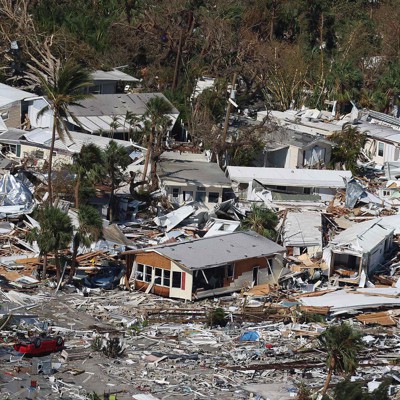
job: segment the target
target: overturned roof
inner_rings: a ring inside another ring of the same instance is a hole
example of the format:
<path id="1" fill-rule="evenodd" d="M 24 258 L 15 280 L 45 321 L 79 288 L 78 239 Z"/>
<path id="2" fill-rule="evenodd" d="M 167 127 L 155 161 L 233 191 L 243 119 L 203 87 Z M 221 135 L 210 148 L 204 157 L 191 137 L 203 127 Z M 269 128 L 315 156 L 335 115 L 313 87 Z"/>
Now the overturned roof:
<path id="1" fill-rule="evenodd" d="M 297 247 L 322 246 L 321 221 L 321 213 L 309 212 L 288 212 L 286 216 L 283 231 L 283 243 L 285 247 L 290 246 Z"/>
<path id="2" fill-rule="evenodd" d="M 153 247 L 135 251 L 126 252 L 125 254 L 132 254 L 140 252 L 156 252 L 192 270 L 204 269 L 240 260 L 251 258 L 272 256 L 276 253 L 280 253 L 286 251 L 283 247 L 268 239 L 252 231 L 241 231 L 211 237 Z"/>
<path id="3" fill-rule="evenodd" d="M 345 188 L 344 178 L 350 179 L 352 175 L 351 171 L 335 170 L 292 169 L 286 168 L 273 168 L 251 167 L 245 167 L 227 166 L 227 176 L 233 181 L 240 183 L 248 183 L 255 179 L 264 185 L 296 187 L 332 188 Z"/>
<path id="4" fill-rule="evenodd" d="M 7 105 L 16 101 L 20 101 L 26 98 L 30 98 L 35 95 L 31 93 L 0 83 L 0 107 Z"/>
<path id="5" fill-rule="evenodd" d="M 181 159 L 164 159 L 160 164 L 160 171 L 158 175 L 161 180 L 174 182 L 177 186 L 181 185 L 210 186 L 219 186 L 228 188 L 232 187 L 230 181 L 216 163 L 212 163 L 201 161 L 193 161 Z"/>

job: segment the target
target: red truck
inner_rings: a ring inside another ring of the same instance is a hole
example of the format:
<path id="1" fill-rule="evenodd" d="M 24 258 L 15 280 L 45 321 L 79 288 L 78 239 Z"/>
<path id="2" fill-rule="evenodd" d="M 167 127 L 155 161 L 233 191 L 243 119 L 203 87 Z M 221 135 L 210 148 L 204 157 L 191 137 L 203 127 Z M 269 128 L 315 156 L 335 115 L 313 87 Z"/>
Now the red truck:
<path id="1" fill-rule="evenodd" d="M 60 336 L 53 337 L 47 336 L 39 336 L 37 337 L 21 340 L 16 344 L 14 344 L 14 348 L 17 352 L 25 354 L 31 356 L 41 355 L 61 351 L 64 347 L 64 339 Z"/>

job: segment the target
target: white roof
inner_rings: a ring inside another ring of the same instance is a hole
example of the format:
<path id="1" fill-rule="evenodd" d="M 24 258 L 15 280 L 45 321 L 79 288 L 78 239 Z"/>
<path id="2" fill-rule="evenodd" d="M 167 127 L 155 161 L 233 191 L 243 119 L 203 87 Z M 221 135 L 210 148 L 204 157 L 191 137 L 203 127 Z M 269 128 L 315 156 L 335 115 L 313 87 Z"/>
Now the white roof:
<path id="1" fill-rule="evenodd" d="M 227 174 L 230 179 L 238 183 L 248 183 L 253 180 L 257 180 L 264 185 L 297 187 L 330 188 L 345 188 L 344 178 L 350 179 L 352 175 L 351 171 L 337 170 L 325 170 L 303 169 L 273 168 L 251 167 L 246 167 L 228 166 L 227 170 Z"/>
<path id="2" fill-rule="evenodd" d="M 140 80 L 129 75 L 117 69 L 114 69 L 110 71 L 97 70 L 92 72 L 91 74 L 91 78 L 95 81 L 95 80 L 100 81 L 98 80 L 111 81 L 136 82 L 140 81 Z"/>
<path id="3" fill-rule="evenodd" d="M 399 299 L 400 289 L 396 288 L 363 288 L 353 291 L 341 290 L 314 297 L 303 297 L 299 299 L 302 304 L 306 306 L 325 307 L 331 307 L 330 311 L 338 313 L 354 309 L 362 309 L 397 306 L 400 306 L 400 297 Z"/>
<path id="4" fill-rule="evenodd" d="M 353 225 L 333 238 L 330 242 L 330 246 L 333 250 L 338 249 L 344 246 L 347 249 L 359 253 L 368 252 L 372 250 L 381 242 L 394 231 L 394 227 L 392 225 L 395 221 L 394 219 L 386 220 L 389 216 L 384 218 L 378 218 Z"/>
<path id="5" fill-rule="evenodd" d="M 16 101 L 19 101 L 33 96 L 33 94 L 4 84 L 0 83 L 0 107 L 7 105 Z"/>
<path id="6" fill-rule="evenodd" d="M 283 231 L 283 244 L 285 247 L 290 246 L 299 247 L 318 246 L 322 246 L 321 221 L 321 213 L 317 212 L 288 212 L 285 221 Z"/>
<path id="7" fill-rule="evenodd" d="M 55 149 L 66 150 L 72 153 L 79 153 L 82 147 L 87 144 L 92 143 L 103 149 L 108 145 L 112 138 L 98 136 L 80 132 L 70 131 L 72 139 L 71 141 L 66 134 L 64 143 L 60 138 L 57 137 L 55 143 Z M 45 145 L 50 145 L 51 137 L 51 131 L 47 129 L 38 128 L 28 132 L 24 135 L 27 141 L 34 143 Z M 113 139 L 118 144 L 128 148 L 133 146 L 130 142 L 121 140 Z"/>

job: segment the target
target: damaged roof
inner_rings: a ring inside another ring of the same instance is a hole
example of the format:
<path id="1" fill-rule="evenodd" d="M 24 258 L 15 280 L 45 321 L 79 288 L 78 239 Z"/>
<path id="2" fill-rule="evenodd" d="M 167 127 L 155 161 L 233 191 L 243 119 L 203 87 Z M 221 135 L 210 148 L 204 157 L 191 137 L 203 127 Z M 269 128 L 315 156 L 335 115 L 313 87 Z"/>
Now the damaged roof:
<path id="1" fill-rule="evenodd" d="M 331 247 L 337 247 L 347 246 L 345 247 L 360 252 L 368 252 L 372 250 L 387 237 L 394 232 L 394 228 L 385 222 L 383 218 L 375 219 L 356 224 L 355 224 L 338 235 L 330 242 Z"/>
<path id="2" fill-rule="evenodd" d="M 11 86 L 0 83 L 0 107 L 7 105 L 14 102 L 24 100 L 22 99 L 28 98 L 34 96 L 33 94 L 16 88 Z"/>
<path id="3" fill-rule="evenodd" d="M 265 185 L 297 187 L 332 188 L 345 188 L 344 178 L 350 179 L 352 175 L 351 171 L 337 170 L 325 170 L 303 169 L 277 168 L 250 167 L 227 166 L 227 174 L 231 180 L 240 183 L 248 183 L 254 179 Z"/>
<path id="4" fill-rule="evenodd" d="M 78 105 L 69 107 L 69 111 L 73 113 L 75 117 L 84 117 L 121 115 L 125 116 L 127 111 L 128 111 L 136 115 L 143 115 L 147 109 L 146 107 L 149 100 L 157 97 L 162 98 L 170 104 L 171 108 L 171 114 L 179 114 L 179 112 L 168 100 L 162 93 L 133 93 L 131 94 L 108 94 L 94 95 L 89 98 L 80 101 Z"/>
<path id="5" fill-rule="evenodd" d="M 303 247 L 314 246 L 318 246 L 322 247 L 321 220 L 321 213 L 309 212 L 288 212 L 285 221 L 283 232 L 283 242 L 284 246 Z"/>
<path id="6" fill-rule="evenodd" d="M 179 159 L 169 159 L 167 160 L 163 160 L 160 164 L 160 171 L 158 175 L 161 180 L 175 182 L 178 186 L 180 185 L 209 186 L 220 186 L 230 188 L 231 186 L 230 180 L 224 175 L 224 173 L 216 163 L 212 163 L 201 161 L 194 161 Z"/>
<path id="7" fill-rule="evenodd" d="M 272 256 L 276 253 L 280 253 L 286 251 L 283 247 L 253 231 L 241 231 L 221 235 L 164 245 L 152 247 L 140 250 L 127 252 L 124 254 L 132 254 L 140 252 L 156 252 L 192 270 L 204 269 L 240 260 L 251 258 Z"/>

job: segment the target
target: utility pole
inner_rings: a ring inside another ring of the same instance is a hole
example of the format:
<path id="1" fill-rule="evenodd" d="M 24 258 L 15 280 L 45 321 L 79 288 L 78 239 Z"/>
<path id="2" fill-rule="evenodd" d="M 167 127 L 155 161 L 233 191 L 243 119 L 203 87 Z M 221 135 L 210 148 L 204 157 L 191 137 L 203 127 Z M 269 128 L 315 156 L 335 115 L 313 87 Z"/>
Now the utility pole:
<path id="1" fill-rule="evenodd" d="M 232 104 L 228 99 L 227 109 L 224 126 L 223 129 L 223 137 L 222 144 L 225 145 L 226 141 L 227 134 L 229 123 L 229 118 L 231 110 Z M 235 72 L 233 76 L 229 98 L 230 100 L 232 97 L 233 91 L 235 90 L 235 86 L 237 78 L 237 73 Z"/>

